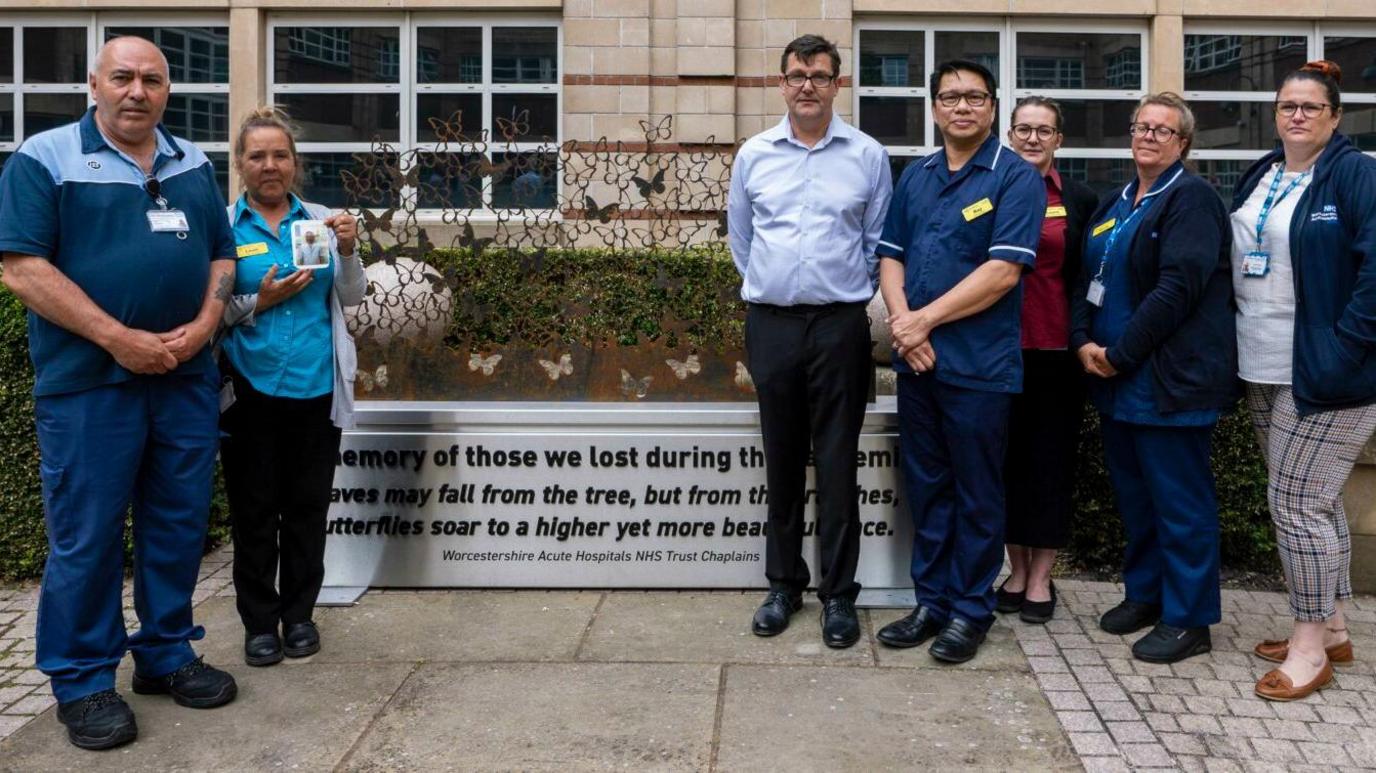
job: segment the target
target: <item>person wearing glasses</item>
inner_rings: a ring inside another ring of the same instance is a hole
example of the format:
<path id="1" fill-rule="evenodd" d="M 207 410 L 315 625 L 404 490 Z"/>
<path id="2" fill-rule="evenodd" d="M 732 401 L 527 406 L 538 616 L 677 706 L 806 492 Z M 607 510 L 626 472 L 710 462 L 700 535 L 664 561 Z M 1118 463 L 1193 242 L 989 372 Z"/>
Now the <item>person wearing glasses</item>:
<path id="1" fill-rule="evenodd" d="M 727 207 L 730 250 L 743 280 L 741 295 L 748 305 L 745 334 L 748 368 L 757 390 L 769 493 L 765 572 L 771 589 L 751 622 L 755 635 L 772 636 L 784 632 L 812 577 L 802 554 L 809 450 L 815 457 L 820 576 L 816 591 L 822 604 L 822 639 L 829 648 L 850 647 L 861 637 L 854 601 L 861 587 L 855 580 L 861 537 L 856 487 L 858 441 L 873 376 L 867 309 L 878 281 L 875 249 L 892 188 L 887 153 L 878 142 L 832 113 L 841 61 L 834 43 L 807 34 L 791 42 L 783 51 L 779 87 L 788 112 L 778 124 L 743 143 L 734 160 Z"/>
<path id="2" fill-rule="evenodd" d="M 141 37 L 115 37 L 100 48 L 87 84 L 95 106 L 76 122 L 31 136 L 6 163 L 0 181 L 0 240 L 4 284 L 29 308 L 29 349 L 35 372 L 34 404 L 46 529 L 50 548 L 39 600 L 36 633 L 36 666 L 48 676 L 69 741 L 82 749 L 108 749 L 134 740 L 139 732 L 133 712 L 115 689 L 116 670 L 127 651 L 133 655 L 132 689 L 139 694 L 167 694 L 180 706 L 207 709 L 227 704 L 238 694 L 233 676 L 205 664 L 190 645 L 205 634 L 194 622 L 191 598 L 204 550 L 218 437 L 217 376 L 209 344 L 234 282 L 234 244 L 211 163 L 198 147 L 169 133 L 161 123 L 171 91 L 168 62 L 157 46 Z M 132 509 L 134 600 L 140 630 L 128 637 L 121 609 L 125 522 Z"/>
<path id="3" fill-rule="evenodd" d="M 942 662 L 957 663 L 973 659 L 993 622 L 996 603 L 993 583 L 1002 565 L 1005 499 L 1003 474 L 1011 398 L 1022 388 L 1020 280 L 1034 265 L 1046 207 L 1046 187 L 1035 167 L 1001 144 L 992 129 L 996 111 L 995 76 L 979 63 L 956 60 L 935 67 L 929 83 L 935 121 L 942 135 L 944 149 L 908 165 L 898 183 L 879 244 L 881 288 L 895 347 L 902 469 L 914 531 L 911 565 L 917 607 L 908 615 L 882 628 L 876 638 L 888 647 L 914 647 L 935 636 L 928 653 Z"/>
<path id="4" fill-rule="evenodd" d="M 1243 174 L 1233 201 L 1233 284 L 1237 299 L 1238 372 L 1245 384 L 1246 398 L 1268 467 L 1268 499 L 1288 588 L 1293 627 L 1288 639 L 1263 641 L 1254 649 L 1258 657 L 1281 664 L 1260 678 L 1254 690 L 1260 697 L 1282 701 L 1303 698 L 1332 682 L 1332 664 L 1351 664 L 1353 655 L 1342 604 L 1353 595 L 1350 578 L 1351 544 L 1341 491 L 1362 448 L 1376 430 L 1376 206 L 1376 163 L 1337 131 L 1342 117 L 1339 66 L 1319 60 L 1286 75 L 1276 96 L 1275 119 L 1280 145 Z"/>
<path id="5" fill-rule="evenodd" d="M 1021 99 L 1014 110 L 1008 137 L 1010 147 L 1036 168 L 1045 183 L 1047 202 L 1034 269 L 1023 277 L 1022 337 L 1023 391 L 1012 400 L 1005 470 L 1007 516 L 1004 536 L 1011 575 L 996 591 L 996 611 L 1019 614 L 1022 621 L 1039 625 L 1052 619 L 1057 601 L 1050 574 L 1058 551 L 1068 543 L 1075 460 L 1084 399 L 1083 374 L 1074 353 L 1068 350 L 1070 296 L 1080 272 L 1083 229 L 1097 204 L 1097 197 L 1085 184 L 1061 176 L 1055 168 L 1055 153 L 1062 143 L 1062 112 L 1056 100 L 1035 96 Z"/>
<path id="6" fill-rule="evenodd" d="M 1211 650 L 1210 625 L 1220 620 L 1218 509 L 1210 463 L 1212 431 L 1221 411 L 1236 403 L 1236 348 L 1230 272 L 1231 233 L 1223 204 L 1210 185 L 1183 166 L 1194 135 L 1195 119 L 1188 105 L 1178 95 L 1167 92 L 1147 95 L 1138 104 L 1129 127 L 1136 178 L 1100 204 L 1089 222 L 1082 275 L 1073 299 L 1071 345 L 1091 379 L 1090 394 L 1100 414 L 1105 463 L 1114 487 L 1127 538 L 1124 562 L 1125 600 L 1101 616 L 1100 627 L 1108 633 L 1124 635 L 1154 626 L 1131 647 L 1134 657 L 1147 662 L 1170 663 Z"/>
<path id="7" fill-rule="evenodd" d="M 301 166 L 292 131 L 283 113 L 264 106 L 246 116 L 234 140 L 233 158 L 245 192 L 228 210 L 240 258 L 233 297 L 226 311 L 221 366 L 234 398 L 221 417 L 221 456 L 233 530 L 236 605 L 245 630 L 244 659 L 249 666 L 270 666 L 288 657 L 306 657 L 320 650 L 320 635 L 311 615 L 323 581 L 326 520 L 342 428 L 351 428 L 356 352 L 342 309 L 362 302 L 367 283 L 357 251 L 356 219 L 301 200 L 294 192 Z M 322 268 L 307 270 L 292 268 L 292 224 L 305 220 L 322 220 L 329 238 L 319 243 Z"/>

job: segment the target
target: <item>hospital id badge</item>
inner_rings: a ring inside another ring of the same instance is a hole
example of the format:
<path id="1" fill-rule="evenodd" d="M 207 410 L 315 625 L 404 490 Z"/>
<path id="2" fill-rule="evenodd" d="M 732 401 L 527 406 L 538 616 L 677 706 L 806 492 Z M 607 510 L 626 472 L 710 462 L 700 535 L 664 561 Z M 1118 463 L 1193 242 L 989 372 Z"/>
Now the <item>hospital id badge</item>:
<path id="1" fill-rule="evenodd" d="M 1091 281 L 1086 296 L 1087 301 L 1098 308 L 1102 306 L 1106 288 L 1104 284 L 1096 279 Z"/>
<path id="2" fill-rule="evenodd" d="M 184 212 L 176 209 L 157 209 L 147 211 L 146 215 L 152 232 L 156 233 L 185 232 L 189 231 L 188 221 Z"/>
<path id="3" fill-rule="evenodd" d="M 1267 273 L 1269 269 L 1269 253 L 1263 251 L 1256 250 L 1246 253 L 1243 257 L 1241 267 L 1243 275 L 1249 277 L 1264 277 Z"/>

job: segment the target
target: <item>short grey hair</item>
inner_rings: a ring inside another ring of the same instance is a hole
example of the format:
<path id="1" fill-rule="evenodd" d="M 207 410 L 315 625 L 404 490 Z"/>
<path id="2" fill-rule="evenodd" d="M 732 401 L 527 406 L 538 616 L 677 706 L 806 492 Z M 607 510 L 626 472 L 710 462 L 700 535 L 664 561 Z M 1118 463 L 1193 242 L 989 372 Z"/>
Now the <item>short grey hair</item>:
<path id="1" fill-rule="evenodd" d="M 1139 102 L 1132 115 L 1132 122 L 1136 123 L 1138 114 L 1141 109 L 1149 105 L 1157 105 L 1175 109 L 1179 116 L 1179 127 L 1178 132 L 1185 144 L 1182 150 L 1181 158 L 1186 158 L 1191 147 L 1196 125 L 1196 119 L 1189 105 L 1181 96 L 1174 92 L 1167 91 L 1146 94 Z"/>

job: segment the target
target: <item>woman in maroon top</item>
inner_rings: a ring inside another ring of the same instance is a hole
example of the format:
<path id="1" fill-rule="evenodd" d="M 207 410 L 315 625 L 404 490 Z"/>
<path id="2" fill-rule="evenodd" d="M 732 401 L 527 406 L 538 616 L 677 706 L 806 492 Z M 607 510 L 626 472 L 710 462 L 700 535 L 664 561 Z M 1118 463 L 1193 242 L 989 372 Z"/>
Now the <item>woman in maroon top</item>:
<path id="1" fill-rule="evenodd" d="M 1079 272 L 1084 224 L 1096 208 L 1096 195 L 1085 185 L 1059 175 L 1054 166 L 1054 156 L 1062 141 L 1060 106 L 1052 99 L 1028 96 L 1015 107 L 1008 138 L 1013 149 L 1036 167 L 1046 182 L 1048 203 L 1034 269 L 1024 275 L 1022 320 L 1023 392 L 1015 396 L 1011 411 L 1005 479 L 1007 498 L 1006 542 L 1012 573 L 996 593 L 999 612 L 1019 612 L 1023 622 L 1044 623 L 1054 615 L 1055 591 L 1050 576 L 1057 552 L 1068 540 L 1075 456 L 1084 399 L 1083 374 L 1075 355 L 1069 351 L 1069 293 Z"/>

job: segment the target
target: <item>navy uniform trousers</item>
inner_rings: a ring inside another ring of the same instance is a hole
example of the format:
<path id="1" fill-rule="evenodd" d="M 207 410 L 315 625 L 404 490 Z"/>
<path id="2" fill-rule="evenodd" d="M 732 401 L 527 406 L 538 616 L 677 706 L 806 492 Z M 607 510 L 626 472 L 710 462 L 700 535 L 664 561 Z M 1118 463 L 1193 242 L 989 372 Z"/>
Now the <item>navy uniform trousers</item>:
<path id="1" fill-rule="evenodd" d="M 1219 519 L 1210 460 L 1212 426 L 1186 427 L 1138 425 L 1101 417 L 1105 461 L 1115 492 L 1127 539 L 1123 570 L 1127 601 L 1162 605 L 1162 622 L 1179 627 L 1204 627 L 1221 621 L 1219 570 Z"/>
<path id="2" fill-rule="evenodd" d="M 994 620 L 995 598 L 993 584 L 1002 566 L 1005 519 L 1005 493 L 1003 477 L 1012 394 L 964 389 L 939 382 L 930 374 L 898 374 L 898 409 L 902 466 L 914 531 L 911 569 L 917 604 L 928 608 L 941 620 L 957 616 L 987 630 Z"/>
<path id="3" fill-rule="evenodd" d="M 132 651 L 137 673 L 152 678 L 170 673 L 196 657 L 188 642 L 202 638 L 204 631 L 193 623 L 191 600 L 204 548 L 218 435 L 217 376 L 211 374 L 140 376 L 126 382 L 36 399 L 35 416 L 41 455 L 40 470 L 50 552 L 44 572 L 37 618 L 37 666 L 50 677 L 56 700 L 66 703 L 115 686 L 115 669 L 127 650 Z M 125 520 L 131 504 L 134 548 L 134 604 L 141 628 L 128 638 L 121 609 Z"/>

